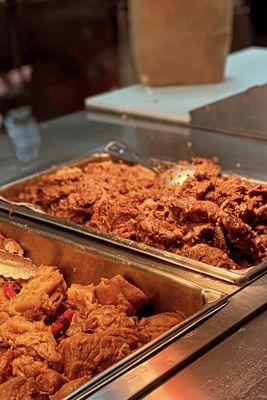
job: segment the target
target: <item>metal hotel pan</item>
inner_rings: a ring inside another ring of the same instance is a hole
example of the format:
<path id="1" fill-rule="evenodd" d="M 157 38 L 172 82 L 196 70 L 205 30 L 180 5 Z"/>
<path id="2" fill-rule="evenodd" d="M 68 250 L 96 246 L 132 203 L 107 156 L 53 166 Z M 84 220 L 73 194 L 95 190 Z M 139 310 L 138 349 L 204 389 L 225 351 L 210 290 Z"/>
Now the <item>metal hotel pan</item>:
<path id="1" fill-rule="evenodd" d="M 91 240 L 84 246 L 64 236 L 59 236 L 57 232 L 42 231 L 34 226 L 21 224 L 17 221 L 8 221 L 0 215 L 0 232 L 9 237 L 16 239 L 25 250 L 25 256 L 30 257 L 35 264 L 56 265 L 63 274 L 68 285 L 75 283 L 89 284 L 99 282 L 101 277 L 110 278 L 116 274 L 120 274 L 145 292 L 149 296 L 153 312 L 159 312 L 180 310 L 189 315 L 187 319 L 158 338 L 152 341 L 105 371 L 98 375 L 88 382 L 88 386 L 92 388 L 124 371 L 162 348 L 173 341 L 227 304 L 227 296 L 216 289 L 200 285 L 153 267 L 153 259 L 150 263 L 136 263 L 129 258 L 127 262 L 123 262 L 117 255 L 108 256 L 105 251 L 106 246 L 94 247 Z M 213 282 L 214 288 L 217 282 Z"/>
<path id="2" fill-rule="evenodd" d="M 24 190 L 24 188 L 27 184 L 37 182 L 41 176 L 54 172 L 60 167 L 65 166 L 71 166 L 82 167 L 90 162 L 110 160 L 110 156 L 104 153 L 95 153 L 85 158 L 65 163 L 6 185 L 0 188 L 0 209 L 47 223 L 85 235 L 120 246 L 132 251 L 137 251 L 146 255 L 154 257 L 166 262 L 204 274 L 233 283 L 238 284 L 250 281 L 257 276 L 264 272 L 267 268 L 267 260 L 255 266 L 240 270 L 229 270 L 210 265 L 197 261 L 166 251 L 157 249 L 151 246 L 107 233 L 101 232 L 97 230 L 51 216 L 43 212 L 39 211 L 36 207 L 30 205 L 12 203 L 5 199 L 5 196 L 12 195 L 16 195 Z"/>

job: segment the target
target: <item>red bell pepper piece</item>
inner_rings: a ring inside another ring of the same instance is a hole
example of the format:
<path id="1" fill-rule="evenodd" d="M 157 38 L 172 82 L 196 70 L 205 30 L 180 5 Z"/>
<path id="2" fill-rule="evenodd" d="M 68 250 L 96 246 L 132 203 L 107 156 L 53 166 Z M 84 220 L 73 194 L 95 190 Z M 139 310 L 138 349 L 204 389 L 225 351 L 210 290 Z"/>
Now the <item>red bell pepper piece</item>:
<path id="1" fill-rule="evenodd" d="M 75 311 L 71 309 L 67 309 L 60 317 L 51 325 L 51 329 L 52 333 L 55 337 L 59 335 L 59 334 L 63 334 L 69 328 L 74 312 Z"/>
<path id="2" fill-rule="evenodd" d="M 9 299 L 13 299 L 16 295 L 15 288 L 14 290 L 15 282 L 13 281 L 9 281 L 5 282 L 5 283 L 3 287 L 3 289 L 5 296 Z"/>

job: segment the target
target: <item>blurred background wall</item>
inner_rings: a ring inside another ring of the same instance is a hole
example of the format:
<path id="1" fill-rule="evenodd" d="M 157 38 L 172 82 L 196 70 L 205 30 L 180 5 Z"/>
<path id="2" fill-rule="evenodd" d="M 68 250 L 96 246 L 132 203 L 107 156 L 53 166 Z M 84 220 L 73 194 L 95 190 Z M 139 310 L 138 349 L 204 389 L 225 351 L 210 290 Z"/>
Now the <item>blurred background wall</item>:
<path id="1" fill-rule="evenodd" d="M 8 109 L 29 103 L 37 120 L 41 121 L 82 109 L 85 97 L 134 83 L 136 80 L 132 65 L 128 35 L 128 27 L 127 0 L 0 0 L 0 113 L 4 114 Z M 267 0 L 235 0 L 234 32 L 232 46 L 232 52 L 252 45 L 267 46 Z"/>

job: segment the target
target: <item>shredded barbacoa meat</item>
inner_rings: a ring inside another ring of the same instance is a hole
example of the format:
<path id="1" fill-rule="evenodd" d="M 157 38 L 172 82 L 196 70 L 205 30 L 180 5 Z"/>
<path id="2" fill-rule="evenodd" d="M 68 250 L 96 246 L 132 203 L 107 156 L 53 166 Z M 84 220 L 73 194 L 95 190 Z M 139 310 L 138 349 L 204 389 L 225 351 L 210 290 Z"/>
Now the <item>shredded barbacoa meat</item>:
<path id="1" fill-rule="evenodd" d="M 40 266 L 37 271 L 37 275 L 27 281 L 18 283 L 11 280 L 7 281 L 0 277 L 0 400 L 22 400 L 26 399 L 43 400 L 61 400 L 86 382 L 93 376 L 120 360 L 146 343 L 162 334 L 186 318 L 178 309 L 176 313 L 163 313 L 141 318 L 140 311 L 150 303 L 146 294 L 119 275 L 109 279 L 102 279 L 98 285 L 87 285 L 73 284 L 68 288 L 62 275 L 56 267 Z M 19 244 L 13 241 L 13 246 L 7 248 L 11 253 L 14 248 L 19 249 Z M 12 242 L 1 235 L 2 243 Z"/>
<path id="2" fill-rule="evenodd" d="M 236 176 L 230 177 L 222 174 L 220 168 L 211 160 L 195 158 L 193 162 L 196 171 L 193 177 L 188 178 L 181 187 L 177 183 L 166 188 L 165 181 L 174 172 L 169 170 L 157 175 L 140 165 L 129 165 L 110 161 L 89 163 L 82 168 L 72 167 L 64 167 L 52 174 L 43 176 L 37 183 L 27 185 L 23 193 L 9 199 L 15 201 L 23 201 L 37 205 L 44 211 L 58 218 L 71 221 L 122 237 L 140 242 L 195 259 L 221 268 L 237 269 L 255 265 L 266 259 L 267 215 L 267 185 L 254 183 Z"/>

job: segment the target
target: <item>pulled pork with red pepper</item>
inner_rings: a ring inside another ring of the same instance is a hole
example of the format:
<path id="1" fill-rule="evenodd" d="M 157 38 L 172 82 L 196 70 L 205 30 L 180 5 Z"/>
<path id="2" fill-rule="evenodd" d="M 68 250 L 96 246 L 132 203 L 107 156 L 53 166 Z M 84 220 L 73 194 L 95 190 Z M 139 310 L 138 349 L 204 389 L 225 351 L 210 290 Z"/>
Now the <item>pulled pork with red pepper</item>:
<path id="1" fill-rule="evenodd" d="M 146 294 L 119 275 L 109 279 L 102 279 L 98 285 L 87 285 L 73 284 L 68 288 L 63 276 L 55 266 L 39 266 L 35 276 L 27 280 L 18 282 L 11 279 L 7 280 L 0 277 L 0 400 L 42 399 L 61 400 L 96 375 L 151 340 L 157 337 L 184 320 L 186 316 L 181 312 L 155 314 L 149 317 L 142 317 L 140 313 L 150 302 Z M 6 242 L 1 235 L 2 241 L 0 247 L 3 251 Z M 13 246 L 8 249 L 19 248 L 19 244 L 13 240 Z"/>
<path id="2" fill-rule="evenodd" d="M 166 181 L 174 171 L 168 170 L 158 175 L 140 165 L 130 165 L 120 162 L 105 161 L 89 163 L 82 168 L 72 167 L 64 167 L 51 174 L 43 176 L 38 182 L 26 185 L 25 190 L 17 196 L 9 197 L 13 201 L 21 201 L 37 205 L 45 212 L 58 218 L 71 221 L 122 237 L 162 249 L 222 268 L 235 269 L 245 268 L 257 264 L 266 259 L 267 241 L 267 185 L 255 183 L 236 176 L 227 176 L 221 173 L 220 168 L 211 160 L 196 158 L 192 161 L 196 173 L 181 185 L 177 184 L 166 186 Z"/>

